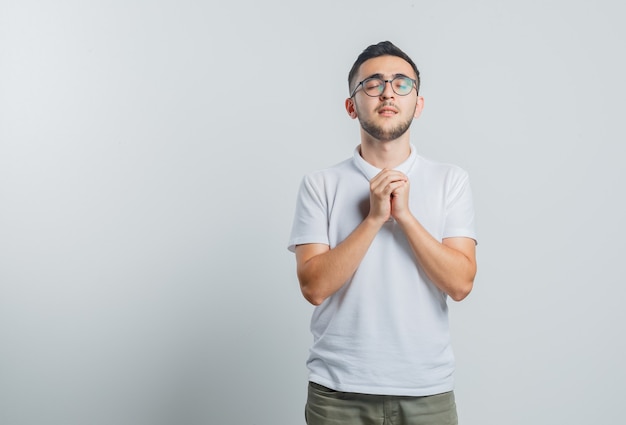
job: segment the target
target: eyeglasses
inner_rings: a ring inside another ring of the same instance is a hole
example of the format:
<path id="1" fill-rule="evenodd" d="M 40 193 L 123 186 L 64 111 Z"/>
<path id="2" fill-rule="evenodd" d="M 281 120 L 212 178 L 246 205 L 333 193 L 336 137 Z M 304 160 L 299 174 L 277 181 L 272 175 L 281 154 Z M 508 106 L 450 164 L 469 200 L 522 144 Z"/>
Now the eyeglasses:
<path id="1" fill-rule="evenodd" d="M 378 97 L 384 92 L 386 85 L 389 82 L 394 93 L 400 96 L 406 96 L 412 91 L 413 87 L 417 87 L 417 81 L 406 76 L 399 75 L 390 80 L 386 80 L 376 77 L 371 77 L 359 82 L 349 97 L 353 97 L 361 85 L 365 94 L 371 97 Z"/>

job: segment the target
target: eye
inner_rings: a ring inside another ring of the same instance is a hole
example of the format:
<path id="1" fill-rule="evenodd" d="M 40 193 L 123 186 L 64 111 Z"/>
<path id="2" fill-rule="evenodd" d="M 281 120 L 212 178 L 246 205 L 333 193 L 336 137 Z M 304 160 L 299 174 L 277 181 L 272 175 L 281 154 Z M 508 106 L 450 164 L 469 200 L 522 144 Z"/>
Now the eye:
<path id="1" fill-rule="evenodd" d="M 375 90 L 379 88 L 383 83 L 380 79 L 374 78 L 366 80 L 363 83 L 363 87 L 367 90 Z"/>
<path id="2" fill-rule="evenodd" d="M 405 77 L 401 77 L 394 80 L 394 86 L 397 91 L 402 92 L 409 92 L 412 88 L 412 82 L 409 78 Z"/>

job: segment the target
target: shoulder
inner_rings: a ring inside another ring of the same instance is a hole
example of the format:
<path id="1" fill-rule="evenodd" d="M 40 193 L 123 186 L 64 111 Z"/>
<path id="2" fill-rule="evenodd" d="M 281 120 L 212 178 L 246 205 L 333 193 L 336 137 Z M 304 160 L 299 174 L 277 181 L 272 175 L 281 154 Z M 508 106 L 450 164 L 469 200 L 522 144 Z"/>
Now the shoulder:
<path id="1" fill-rule="evenodd" d="M 315 170 L 304 175 L 303 180 L 304 182 L 321 184 L 325 182 L 333 182 L 338 180 L 355 171 L 355 166 L 351 157 L 340 162 L 328 167 Z"/>
<path id="2" fill-rule="evenodd" d="M 455 164 L 439 161 L 418 155 L 417 157 L 415 170 L 431 176 L 438 176 L 442 178 L 453 179 L 468 179 L 468 172 L 463 168 Z"/>

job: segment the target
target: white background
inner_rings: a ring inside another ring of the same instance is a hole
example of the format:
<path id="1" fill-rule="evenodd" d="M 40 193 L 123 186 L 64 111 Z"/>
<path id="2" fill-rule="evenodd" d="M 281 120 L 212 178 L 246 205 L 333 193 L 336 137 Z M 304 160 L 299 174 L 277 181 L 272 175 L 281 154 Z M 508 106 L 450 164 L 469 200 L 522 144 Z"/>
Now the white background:
<path id="1" fill-rule="evenodd" d="M 624 244 L 626 239 L 623 162 L 625 77 L 623 7 L 619 1 L 325 1 L 205 2 L 185 0 L 65 1 L 1 0 L 0 5 L 0 422 L 4 425 L 284 425 L 303 424 L 311 306 L 301 297 L 295 275 L 295 260 L 286 248 L 298 184 L 305 173 L 348 158 L 358 142 L 358 124 L 344 112 L 348 69 L 366 45 L 389 39 L 413 57 L 421 71 L 425 111 L 412 127 L 413 142 L 422 155 L 459 165 L 469 171 L 475 198 L 479 235 L 479 270 L 473 293 L 463 303 L 451 303 L 460 423 L 464 425 L 593 424 L 622 422 L 626 374 Z"/>

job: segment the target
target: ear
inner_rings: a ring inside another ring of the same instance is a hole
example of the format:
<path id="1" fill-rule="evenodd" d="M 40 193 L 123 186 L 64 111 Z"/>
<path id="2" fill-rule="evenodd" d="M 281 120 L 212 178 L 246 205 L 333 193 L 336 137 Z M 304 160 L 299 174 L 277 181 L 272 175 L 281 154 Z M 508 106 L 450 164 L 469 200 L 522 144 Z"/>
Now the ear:
<path id="1" fill-rule="evenodd" d="M 347 98 L 345 102 L 345 108 L 348 114 L 352 119 L 356 119 L 358 115 L 356 109 L 353 98 Z"/>
<path id="2" fill-rule="evenodd" d="M 414 116 L 414 119 L 417 119 L 421 114 L 423 110 L 424 106 L 424 99 L 423 97 L 418 95 L 417 100 Z"/>

